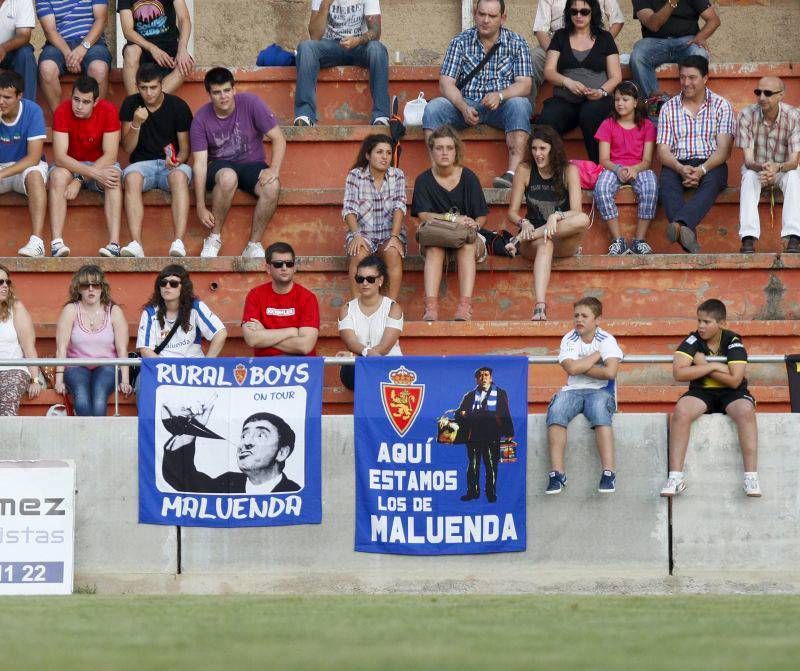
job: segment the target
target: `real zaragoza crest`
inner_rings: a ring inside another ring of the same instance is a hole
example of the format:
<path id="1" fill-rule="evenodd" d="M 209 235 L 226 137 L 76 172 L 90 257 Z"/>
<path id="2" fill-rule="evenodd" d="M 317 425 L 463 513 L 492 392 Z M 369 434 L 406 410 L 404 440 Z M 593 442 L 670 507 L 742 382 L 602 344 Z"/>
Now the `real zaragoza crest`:
<path id="1" fill-rule="evenodd" d="M 417 374 L 401 365 L 398 369 L 393 370 L 388 374 L 392 383 L 381 382 L 381 398 L 386 415 L 399 436 L 404 436 L 412 426 L 422 406 L 425 388 L 425 384 L 416 384 Z"/>

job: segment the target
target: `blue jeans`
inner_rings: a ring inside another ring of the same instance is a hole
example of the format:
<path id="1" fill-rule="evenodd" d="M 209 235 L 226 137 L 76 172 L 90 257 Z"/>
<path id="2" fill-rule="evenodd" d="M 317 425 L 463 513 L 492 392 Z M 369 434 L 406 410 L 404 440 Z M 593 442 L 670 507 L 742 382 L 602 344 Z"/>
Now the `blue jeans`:
<path id="1" fill-rule="evenodd" d="M 694 36 L 683 36 L 685 37 L 659 38 L 644 38 L 635 43 L 630 59 L 630 66 L 634 80 L 642 92 L 645 98 L 653 95 L 659 88 L 655 71 L 660 65 L 670 63 L 678 63 L 688 56 L 699 55 L 708 59 L 709 55 L 706 50 L 695 44 L 689 45 L 688 42 L 692 40 Z"/>
<path id="2" fill-rule="evenodd" d="M 66 367 L 64 375 L 65 384 L 73 400 L 74 411 L 77 416 L 106 416 L 108 399 L 115 387 L 115 370 L 113 366 L 99 366 L 91 370 L 83 366 Z"/>
<path id="3" fill-rule="evenodd" d="M 546 417 L 546 426 L 556 425 L 567 427 L 571 420 L 581 413 L 586 417 L 591 427 L 602 426 L 611 426 L 616 407 L 616 403 L 613 393 L 604 387 L 603 389 L 577 389 L 561 390 L 554 396 L 549 405 Z"/>
<path id="4" fill-rule="evenodd" d="M 83 180 L 81 188 L 97 193 L 104 194 L 104 188 L 94 179 Z M 50 164 L 48 172 L 48 176 L 58 167 L 54 164 Z M 122 175 L 123 171 L 118 161 L 111 167 L 115 167 Z M 90 161 L 81 161 L 85 165 L 94 165 L 94 162 Z"/>
<path id="5" fill-rule="evenodd" d="M 320 68 L 324 68 L 345 65 L 351 65 L 368 68 L 369 72 L 369 82 L 373 105 L 371 122 L 378 118 L 390 116 L 390 106 L 388 88 L 388 53 L 386 47 L 379 41 L 371 40 L 365 45 L 361 45 L 349 50 L 343 48 L 337 39 L 305 40 L 298 45 L 296 58 L 297 80 L 295 99 L 295 117 L 307 116 L 312 123 L 316 122 L 316 91 L 317 79 Z"/>
<path id="6" fill-rule="evenodd" d="M 8 53 L 5 58 L 0 64 L 0 70 L 12 70 L 19 74 L 23 79 L 24 83 L 24 98 L 32 101 L 36 100 L 38 76 L 38 68 L 34 54 L 34 49 L 30 44 L 26 44 L 14 51 Z"/>
<path id="7" fill-rule="evenodd" d="M 684 198 L 687 190 L 682 183 L 682 177 L 670 168 L 663 166 L 660 177 L 660 191 L 662 204 L 668 221 L 681 223 L 694 231 L 705 216 L 713 206 L 719 193 L 726 187 L 728 172 L 727 163 L 710 170 L 702 178 L 697 188 L 692 190 L 688 198 Z M 681 162 L 695 167 L 705 162 L 698 159 Z"/>
<path id="8" fill-rule="evenodd" d="M 479 113 L 480 123 L 503 130 L 507 133 L 514 131 L 523 131 L 530 134 L 531 103 L 527 97 L 514 97 L 505 101 L 495 110 L 489 110 L 478 101 L 464 100 Z M 434 99 L 425 107 L 422 124 L 424 129 L 432 130 L 448 123 L 459 130 L 467 127 L 462 114 L 447 98 L 439 97 Z"/>

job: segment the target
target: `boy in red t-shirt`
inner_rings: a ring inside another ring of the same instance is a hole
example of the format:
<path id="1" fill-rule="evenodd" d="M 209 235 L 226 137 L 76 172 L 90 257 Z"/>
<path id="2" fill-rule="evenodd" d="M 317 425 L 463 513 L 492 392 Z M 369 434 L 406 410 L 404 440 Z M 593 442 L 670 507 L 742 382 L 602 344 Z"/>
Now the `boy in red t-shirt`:
<path id="1" fill-rule="evenodd" d="M 68 257 L 70 250 L 62 239 L 68 201 L 75 199 L 82 188 L 105 194 L 105 212 L 109 235 L 109 243 L 98 251 L 102 257 L 120 257 L 119 239 L 122 203 L 121 180 L 121 168 L 117 160 L 121 126 L 115 105 L 99 97 L 99 83 L 91 77 L 83 75 L 75 79 L 70 99 L 63 102 L 56 108 L 53 118 L 53 140 L 54 164 L 50 169 L 49 182 L 50 217 L 52 232 L 51 252 L 54 257 Z"/>
<path id="2" fill-rule="evenodd" d="M 316 356 L 315 347 L 319 332 L 320 322 L 318 300 L 312 292 L 294 282 L 293 278 L 296 271 L 294 250 L 287 242 L 276 242 L 269 246 L 265 253 L 267 269 L 272 281 L 256 287 L 249 292 L 245 301 L 242 323 L 244 341 L 254 349 L 254 356 Z"/>

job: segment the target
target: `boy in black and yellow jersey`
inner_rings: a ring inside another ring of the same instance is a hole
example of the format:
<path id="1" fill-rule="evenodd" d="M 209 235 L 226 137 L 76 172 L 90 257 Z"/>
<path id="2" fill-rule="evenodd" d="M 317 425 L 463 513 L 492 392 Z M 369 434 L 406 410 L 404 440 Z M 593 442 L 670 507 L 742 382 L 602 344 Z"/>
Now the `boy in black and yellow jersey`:
<path id="1" fill-rule="evenodd" d="M 670 497 L 681 493 L 686 487 L 683 469 L 692 423 L 704 413 L 725 413 L 733 420 L 737 428 L 744 465 L 744 489 L 747 496 L 762 496 L 757 473 L 757 430 L 754 399 L 748 391 L 745 372 L 748 359 L 745 347 L 737 334 L 725 328 L 726 310 L 724 303 L 716 299 L 709 299 L 699 305 L 697 311 L 698 328 L 682 342 L 675 353 L 673 361 L 673 377 L 679 381 L 689 381 L 689 390 L 678 400 L 670 422 L 669 451 L 669 476 L 660 496 Z M 711 363 L 706 359 L 712 356 L 727 357 L 727 363 Z"/>

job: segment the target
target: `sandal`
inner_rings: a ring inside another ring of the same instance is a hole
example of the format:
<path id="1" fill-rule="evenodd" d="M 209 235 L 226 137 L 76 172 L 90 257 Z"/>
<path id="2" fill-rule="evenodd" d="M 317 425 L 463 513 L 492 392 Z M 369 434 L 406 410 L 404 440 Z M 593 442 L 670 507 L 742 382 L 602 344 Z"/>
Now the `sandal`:
<path id="1" fill-rule="evenodd" d="M 546 311 L 546 302 L 537 302 L 534 307 L 534 311 L 530 321 L 546 321 L 547 319 L 545 309 Z"/>

